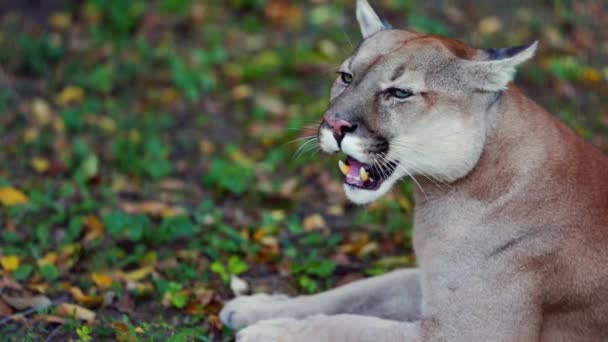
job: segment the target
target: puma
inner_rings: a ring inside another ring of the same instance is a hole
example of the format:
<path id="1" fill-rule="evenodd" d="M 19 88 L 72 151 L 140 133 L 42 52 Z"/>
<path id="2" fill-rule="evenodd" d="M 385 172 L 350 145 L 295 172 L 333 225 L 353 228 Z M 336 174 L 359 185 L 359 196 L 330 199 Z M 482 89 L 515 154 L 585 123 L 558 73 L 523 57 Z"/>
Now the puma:
<path id="1" fill-rule="evenodd" d="M 339 166 L 344 175 L 344 191 L 352 202 L 363 204 L 381 197 L 402 177 L 413 177 L 417 184 L 414 226 L 414 246 L 419 266 L 356 282 L 316 295 L 290 298 L 263 294 L 238 298 L 228 303 L 220 314 L 224 324 L 240 330 L 237 341 L 331 341 L 335 342 L 378 341 L 608 341 L 608 158 L 510 84 L 517 66 L 533 57 L 537 43 L 515 48 L 477 50 L 453 39 L 387 28 L 366 0 L 357 0 L 357 16 L 364 39 L 354 54 L 343 63 L 332 90 L 330 104 L 319 130 L 319 145 L 327 153 L 343 152 L 348 156 Z"/>

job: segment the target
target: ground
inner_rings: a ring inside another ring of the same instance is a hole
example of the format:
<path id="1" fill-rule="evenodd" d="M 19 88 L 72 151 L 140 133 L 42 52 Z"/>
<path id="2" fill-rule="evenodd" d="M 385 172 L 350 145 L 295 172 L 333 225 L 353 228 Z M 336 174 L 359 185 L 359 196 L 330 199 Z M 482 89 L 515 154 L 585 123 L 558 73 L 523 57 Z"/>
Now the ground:
<path id="1" fill-rule="evenodd" d="M 230 341 L 234 336 L 216 317 L 224 302 L 233 297 L 233 289 L 243 280 L 250 291 L 276 291 L 290 294 L 313 293 L 368 276 L 416 264 L 411 248 L 412 183 L 406 182 L 380 202 L 364 208 L 350 205 L 342 193 L 336 156 L 323 156 L 311 145 L 301 145 L 313 134 L 327 104 L 329 88 L 339 64 L 360 41 L 354 17 L 354 1 L 321 1 L 243 0 L 215 1 L 176 0 L 132 1 L 83 0 L 71 2 L 49 1 L 4 1 L 0 9 L 0 334 L 13 341 L 113 341 Z M 487 2 L 456 1 L 419 6 L 412 1 L 371 1 L 393 26 L 447 35 L 481 47 L 502 47 L 540 40 L 539 55 L 520 71 L 516 84 L 598 147 L 608 151 L 608 31 L 608 11 L 603 1 Z"/>

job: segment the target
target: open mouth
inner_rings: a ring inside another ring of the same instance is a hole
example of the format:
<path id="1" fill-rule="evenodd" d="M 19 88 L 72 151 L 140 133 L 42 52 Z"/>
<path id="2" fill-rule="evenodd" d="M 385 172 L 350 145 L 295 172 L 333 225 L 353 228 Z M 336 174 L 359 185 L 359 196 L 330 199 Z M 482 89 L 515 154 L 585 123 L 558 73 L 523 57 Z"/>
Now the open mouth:
<path id="1" fill-rule="evenodd" d="M 377 190 L 385 180 L 389 178 L 396 168 L 397 162 L 376 163 L 373 165 L 361 162 L 350 156 L 348 156 L 345 162 L 341 160 L 339 162 L 339 167 L 344 176 L 345 176 L 344 183 L 350 186 L 366 190 Z"/>

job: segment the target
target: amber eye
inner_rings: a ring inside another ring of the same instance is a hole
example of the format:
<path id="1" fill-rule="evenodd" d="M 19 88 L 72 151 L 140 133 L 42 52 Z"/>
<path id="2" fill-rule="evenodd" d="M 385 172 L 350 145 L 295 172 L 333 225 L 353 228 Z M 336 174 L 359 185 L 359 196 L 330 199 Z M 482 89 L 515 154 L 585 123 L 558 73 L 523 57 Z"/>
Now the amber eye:
<path id="1" fill-rule="evenodd" d="M 353 75 L 345 72 L 340 72 L 341 79 L 345 84 L 349 84 L 351 83 L 353 79 Z"/>
<path id="2" fill-rule="evenodd" d="M 391 88 L 386 91 L 392 96 L 399 99 L 405 99 L 413 95 L 414 94 L 410 91 L 402 89 L 396 88 Z"/>

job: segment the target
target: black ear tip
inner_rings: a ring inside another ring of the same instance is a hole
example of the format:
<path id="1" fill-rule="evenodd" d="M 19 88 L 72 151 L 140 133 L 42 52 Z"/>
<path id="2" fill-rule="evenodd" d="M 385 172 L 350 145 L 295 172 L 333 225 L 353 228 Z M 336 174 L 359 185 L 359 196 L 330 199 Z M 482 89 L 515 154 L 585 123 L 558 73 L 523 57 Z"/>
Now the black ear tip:
<path id="1" fill-rule="evenodd" d="M 524 51 L 532 46 L 537 44 L 539 42 L 535 41 L 528 44 L 513 47 L 503 48 L 492 48 L 483 50 L 486 52 L 488 60 L 497 60 L 512 57 Z"/>

